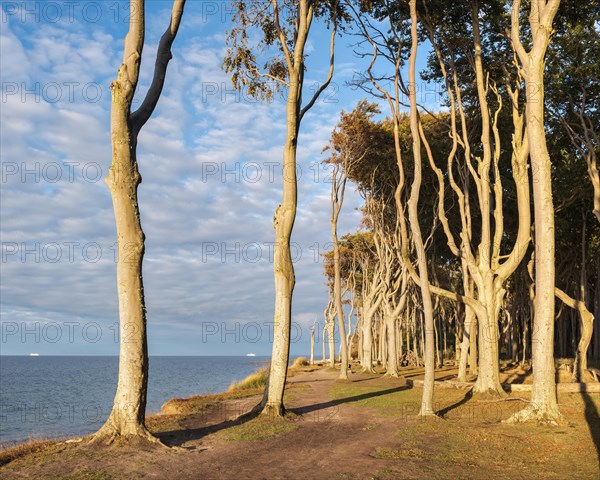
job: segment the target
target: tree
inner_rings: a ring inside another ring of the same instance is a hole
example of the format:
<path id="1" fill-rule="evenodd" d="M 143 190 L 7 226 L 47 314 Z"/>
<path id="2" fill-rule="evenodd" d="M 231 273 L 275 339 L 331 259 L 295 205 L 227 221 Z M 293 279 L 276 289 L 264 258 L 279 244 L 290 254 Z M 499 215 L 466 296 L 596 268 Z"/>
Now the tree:
<path id="1" fill-rule="evenodd" d="M 331 223 L 333 248 L 332 252 L 333 272 L 333 284 L 332 288 L 333 298 L 338 323 L 341 346 L 341 364 L 340 379 L 348 379 L 347 371 L 349 359 L 343 305 L 340 250 L 337 228 L 339 216 L 343 205 L 345 190 L 349 172 L 353 170 L 353 165 L 358 164 L 364 160 L 371 150 L 370 140 L 363 129 L 367 105 L 364 101 L 357 109 L 349 113 L 342 112 L 339 123 L 332 133 L 330 144 L 327 148 L 332 153 L 326 162 L 332 166 L 331 207 Z"/>
<path id="2" fill-rule="evenodd" d="M 267 100 L 282 91 L 286 99 L 286 137 L 283 153 L 283 198 L 274 215 L 275 242 L 274 249 L 275 303 L 272 355 L 269 378 L 264 397 L 257 409 L 268 415 L 283 416 L 285 411 L 283 401 L 289 357 L 293 289 L 295 285 L 295 275 L 290 249 L 290 240 L 296 215 L 297 201 L 296 156 L 301 121 L 330 83 L 334 72 L 334 49 L 338 23 L 343 16 L 337 0 L 332 2 L 315 0 L 272 0 L 268 2 L 254 0 L 234 0 L 233 5 L 235 27 L 229 32 L 228 43 L 230 47 L 224 60 L 225 71 L 232 74 L 232 82 L 236 89 L 247 88 L 250 96 Z M 305 105 L 302 99 L 306 60 L 305 49 L 314 18 L 322 18 L 331 26 L 329 71 L 326 79 Z M 265 61 L 263 70 L 259 68 L 256 54 L 275 49 L 274 54 Z M 249 32 L 255 30 L 260 36 L 257 44 L 251 48 Z"/>
<path id="3" fill-rule="evenodd" d="M 535 227 L 535 309 L 533 327 L 533 380 L 531 404 L 511 417 L 512 421 L 536 420 L 554 422 L 560 418 L 556 392 L 554 354 L 555 236 L 551 172 L 552 164 L 547 147 L 544 123 L 544 77 L 545 57 L 552 33 L 552 24 L 561 0 L 531 1 L 529 19 L 530 51 L 526 50 L 521 40 L 520 23 L 520 0 L 514 0 L 512 6 L 512 17 L 511 36 L 519 61 L 526 88 L 526 119 L 531 163 L 536 172 L 533 183 L 533 192 Z"/>
<path id="4" fill-rule="evenodd" d="M 421 143 L 417 105 L 415 73 L 418 42 L 416 0 L 410 0 L 408 20 L 392 18 L 392 4 L 385 0 L 365 5 L 361 4 L 353 9 L 356 22 L 362 37 L 372 47 L 371 60 L 366 75 L 377 95 L 384 99 L 389 106 L 392 116 L 394 140 L 394 157 L 396 161 L 399 179 L 394 194 L 397 221 L 396 228 L 400 233 L 400 238 L 398 255 L 409 272 L 413 281 L 420 287 L 425 324 L 425 378 L 420 415 L 426 416 L 433 415 L 433 393 L 435 360 L 433 308 L 425 248 L 418 213 L 418 207 L 422 181 Z M 408 95 L 410 103 L 409 120 L 412 144 L 413 175 L 409 198 L 405 200 L 404 189 L 405 183 L 404 164 L 400 140 L 400 94 Z M 374 72 L 374 67 L 379 56 L 385 59 L 394 69 L 394 73 L 387 78 L 380 78 Z M 405 53 L 406 49 L 402 36 L 406 34 L 407 26 L 410 32 L 410 54 L 408 60 L 408 88 L 402 78 L 401 67 L 405 62 Z M 373 11 L 376 20 L 389 19 L 389 34 L 387 35 L 365 15 L 366 10 Z M 409 253 L 412 249 L 409 242 L 417 253 L 417 269 L 414 268 Z M 404 210 L 408 210 L 410 233 L 409 237 Z M 386 88 L 384 81 L 391 84 L 391 88 Z"/>
<path id="5" fill-rule="evenodd" d="M 433 396 L 435 360 L 434 341 L 434 328 L 433 309 L 425 249 L 418 217 L 418 205 L 421 186 L 422 172 L 421 145 L 421 138 L 419 132 L 419 123 L 416 95 L 416 77 L 415 73 L 418 42 L 416 0 L 409 0 L 411 32 L 411 50 L 409 62 L 409 87 L 410 113 L 410 123 L 413 148 L 414 171 L 410 197 L 408 203 L 409 216 L 412 236 L 417 256 L 419 284 L 421 291 L 425 324 L 425 373 L 423 394 L 420 413 L 421 416 L 434 415 L 433 406 Z M 402 168 L 400 159 L 398 168 Z M 400 186 L 397 199 L 401 193 Z M 399 209 L 404 208 L 399 204 Z"/>
<path id="6" fill-rule="evenodd" d="M 335 308 L 338 321 L 339 334 L 341 347 L 340 354 L 340 373 L 339 378 L 343 380 L 348 380 L 348 348 L 346 336 L 345 322 L 345 318 L 342 300 L 342 295 L 340 259 L 340 249 L 337 228 L 339 216 L 343 203 L 346 184 L 347 179 L 340 168 L 339 164 L 335 164 L 333 168 L 331 198 L 331 225 L 333 246 L 334 266 L 334 280 L 333 291 L 335 304 Z"/>
<path id="7" fill-rule="evenodd" d="M 152 83 L 144 99 L 137 111 L 131 112 L 131 106 L 138 82 L 145 32 L 145 0 L 131 0 L 129 31 L 125 39 L 123 62 L 119 69 L 117 79 L 112 82 L 111 124 L 112 162 L 106 181 L 112 197 L 116 224 L 118 244 L 117 285 L 119 302 L 120 340 L 119 372 L 117 389 L 112 410 L 103 427 L 92 437 L 92 441 L 102 441 L 111 442 L 118 437 L 140 437 L 153 442 L 159 442 L 145 427 L 145 416 L 148 376 L 148 358 L 146 328 L 146 313 L 143 288 L 142 265 L 144 253 L 144 233 L 141 226 L 137 195 L 137 190 L 141 180 L 137 160 L 137 143 L 139 132 L 149 119 L 155 109 L 163 88 L 168 64 L 172 57 L 171 48 L 178 31 L 186 0 L 174 0 L 170 24 L 159 42 Z"/>
<path id="8" fill-rule="evenodd" d="M 495 56 L 504 61 L 502 36 L 496 33 L 498 21 L 487 22 L 492 33 L 482 34 L 482 18 L 502 18 L 502 11 L 498 4 L 486 5 L 484 11 L 477 1 L 472 1 L 470 13 L 460 6 L 443 1 L 434 3 L 435 9 L 425 1 L 422 15 L 424 28 L 434 48 L 430 60 L 434 74 L 428 76 L 440 79 L 445 83 L 451 118 L 450 130 L 453 146 L 447 158 L 447 170 L 437 167 L 434 155 L 429 155 L 430 163 L 437 176 L 440 187 L 439 204 L 439 216 L 449 249 L 461 262 L 463 285 L 462 301 L 467 301 L 459 367 L 459 379 L 464 380 L 466 376 L 467 348 L 471 342 L 472 332 L 471 325 L 473 312 L 477 317 L 479 362 L 475 392 L 503 396 L 504 392 L 499 381 L 498 319 L 506 294 L 506 282 L 515 271 L 524 257 L 530 240 L 530 209 L 529 200 L 528 149 L 522 112 L 519 105 L 519 83 L 508 74 L 506 65 L 500 68 L 501 61 L 484 61 L 484 48 L 495 49 Z M 504 153 L 509 151 L 516 199 L 518 226 L 513 240 L 505 230 L 503 160 L 509 160 Z M 460 232 L 458 243 L 446 215 L 444 196 L 446 177 L 458 201 L 460 218 Z M 508 96 L 512 107 L 512 141 L 509 147 L 503 138 L 510 127 L 502 124 L 503 96 Z M 461 148 L 463 155 L 463 165 L 456 168 L 457 152 Z M 474 184 L 477 203 L 469 201 L 472 194 L 470 184 Z M 509 252 L 503 255 L 506 243 L 513 243 Z M 456 179 L 455 169 L 462 178 L 462 186 Z M 447 30 L 455 22 L 458 26 Z M 458 28 L 463 35 L 455 35 Z M 478 212 L 471 206 L 477 204 Z M 472 139 L 479 135 L 479 142 Z"/>

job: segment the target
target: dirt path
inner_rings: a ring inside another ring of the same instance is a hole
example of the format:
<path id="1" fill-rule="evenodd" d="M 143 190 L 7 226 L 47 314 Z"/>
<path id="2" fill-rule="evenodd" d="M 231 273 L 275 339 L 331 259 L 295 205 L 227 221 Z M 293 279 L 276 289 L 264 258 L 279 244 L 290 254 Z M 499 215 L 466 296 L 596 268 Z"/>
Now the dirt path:
<path id="1" fill-rule="evenodd" d="M 327 369 L 299 373 L 290 379 L 287 407 L 293 413 L 288 420 L 275 420 L 262 417 L 242 423 L 229 419 L 256 404 L 258 397 L 226 401 L 184 418 L 163 415 L 159 436 L 167 444 L 179 446 L 179 450 L 122 445 L 99 449 L 79 445 L 58 447 L 13 461 L 0 470 L 1 479 L 25 478 L 102 480 L 107 479 L 295 479 L 474 479 L 491 478 L 514 479 L 597 479 L 600 472 L 598 461 L 600 457 L 600 398 L 576 394 L 560 396 L 565 422 L 558 427 L 505 425 L 499 422 L 524 405 L 520 399 L 504 402 L 479 402 L 468 398 L 464 390 L 437 391 L 436 400 L 445 420 L 423 421 L 416 420 L 421 390 L 407 387 L 405 378 L 395 379 L 372 375 L 353 374 L 349 383 L 336 382 L 337 372 Z M 415 373 L 407 370 L 405 376 L 410 377 Z"/>

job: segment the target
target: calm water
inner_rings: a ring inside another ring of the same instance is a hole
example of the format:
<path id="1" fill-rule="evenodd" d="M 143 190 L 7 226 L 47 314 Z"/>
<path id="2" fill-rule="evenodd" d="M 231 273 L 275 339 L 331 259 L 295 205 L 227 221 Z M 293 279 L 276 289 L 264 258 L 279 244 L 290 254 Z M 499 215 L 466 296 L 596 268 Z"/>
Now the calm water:
<path id="1" fill-rule="evenodd" d="M 0 442 L 17 442 L 37 437 L 58 437 L 83 435 L 96 431 L 108 417 L 116 389 L 118 357 L 64 356 L 40 357 L 2 356 L 0 360 Z M 196 394 L 214 393 L 225 390 L 233 380 L 240 380 L 259 368 L 269 358 L 265 357 L 151 357 L 147 409 L 148 413 L 158 412 L 163 403 L 173 397 L 184 397 Z"/>

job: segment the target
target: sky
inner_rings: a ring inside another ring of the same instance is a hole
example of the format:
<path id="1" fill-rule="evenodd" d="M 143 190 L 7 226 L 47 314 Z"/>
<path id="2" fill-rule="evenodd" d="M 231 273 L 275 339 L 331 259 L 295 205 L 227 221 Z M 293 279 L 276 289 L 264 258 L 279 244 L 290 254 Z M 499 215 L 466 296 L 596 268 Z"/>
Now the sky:
<path id="1" fill-rule="evenodd" d="M 109 191 L 104 182 L 111 160 L 109 123 L 110 85 L 121 63 L 124 38 L 128 28 L 128 1 L 94 0 L 34 2 L 2 1 L 0 52 L 0 137 L 1 177 L 0 189 L 1 249 L 0 315 L 2 355 L 118 355 L 115 223 Z M 138 138 L 138 162 L 143 181 L 138 190 L 142 225 L 147 237 L 143 269 L 150 355 L 270 355 L 274 293 L 272 265 L 274 234 L 271 220 L 281 197 L 282 147 L 285 136 L 285 115 L 283 101 L 260 102 L 232 89 L 229 77 L 221 68 L 232 18 L 228 2 L 188 0 L 158 107 Z M 293 307 L 291 356 L 308 354 L 312 322 L 321 330 L 327 297 L 321 254 L 331 248 L 329 170 L 323 164 L 323 150 L 342 110 L 350 110 L 367 94 L 347 85 L 365 63 L 353 53 L 356 38 L 345 36 L 337 39 L 334 81 L 303 120 L 298 147 L 299 203 L 292 244 L 296 273 Z M 150 82 L 158 40 L 169 22 L 171 1 L 146 1 L 146 42 L 134 108 L 143 98 Z M 328 35 L 323 25 L 315 24 L 307 49 L 306 99 L 327 74 Z M 348 190 L 339 225 L 339 235 L 356 230 L 360 220 L 360 197 L 352 185 Z M 423 102 L 435 101 L 431 91 L 422 93 Z"/>

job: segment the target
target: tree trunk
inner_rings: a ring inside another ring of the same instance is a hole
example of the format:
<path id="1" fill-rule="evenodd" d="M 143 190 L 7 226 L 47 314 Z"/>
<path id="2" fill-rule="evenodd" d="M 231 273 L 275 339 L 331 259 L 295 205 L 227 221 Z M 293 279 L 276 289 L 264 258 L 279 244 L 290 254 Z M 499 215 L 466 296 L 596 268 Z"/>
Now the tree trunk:
<path id="1" fill-rule="evenodd" d="M 373 340 L 372 325 L 374 313 L 368 309 L 363 309 L 362 339 L 363 337 L 362 371 L 368 373 L 374 373 L 373 368 L 372 354 Z"/>
<path id="2" fill-rule="evenodd" d="M 136 137 L 132 136 L 128 126 L 129 107 L 122 97 L 126 80 L 125 73 L 121 70 L 117 81 L 112 84 L 113 97 L 111 119 L 111 133 L 113 145 L 113 159 L 106 182 L 112 195 L 118 243 L 117 285 L 119 304 L 120 344 L 118 384 L 111 415 L 97 435 L 102 436 L 106 434 L 109 440 L 111 436 L 129 435 L 150 436 L 144 425 L 148 376 L 148 357 L 146 331 L 146 313 L 143 290 L 142 263 L 144 252 L 144 235 L 141 225 L 137 197 L 137 188 L 141 180 L 138 170 L 135 151 Z"/>
<path id="3" fill-rule="evenodd" d="M 323 329 L 322 338 L 322 361 L 324 365 L 326 361 L 326 357 L 327 333 L 327 325 L 325 325 Z"/>
<path id="4" fill-rule="evenodd" d="M 274 218 L 274 226 L 276 234 L 274 250 L 275 307 L 274 318 L 273 341 L 267 400 L 262 413 L 271 416 L 284 416 L 284 411 L 283 399 L 289 359 L 292 301 L 293 290 L 295 285 L 295 276 L 290 247 L 290 240 L 296 214 L 297 196 L 296 171 L 297 115 L 297 94 L 293 86 L 289 92 L 287 112 L 288 124 L 288 135 L 284 151 L 283 164 L 283 197 L 282 202 L 276 210 Z"/>
<path id="5" fill-rule="evenodd" d="M 414 165 L 414 174 L 408 206 L 412 237 L 417 255 L 417 261 L 425 327 L 425 371 L 421 407 L 419 415 L 424 416 L 434 415 L 433 404 L 435 365 L 435 346 L 433 309 L 425 249 L 419 224 L 418 205 L 422 174 L 421 147 L 418 125 L 418 118 L 416 94 L 416 79 L 415 72 L 418 42 L 416 0 L 410 0 L 411 32 L 411 51 L 409 61 L 410 127 L 411 131 Z"/>
<path id="6" fill-rule="evenodd" d="M 335 321 L 333 317 L 333 313 L 330 313 L 331 317 L 329 319 L 328 333 L 329 351 L 329 364 L 330 368 L 335 368 Z"/>
<path id="7" fill-rule="evenodd" d="M 315 327 L 314 324 L 311 330 L 311 334 L 310 353 L 310 364 L 313 365 L 314 363 L 315 343 Z"/>
<path id="8" fill-rule="evenodd" d="M 399 377 L 398 368 L 397 332 L 396 319 L 390 310 L 389 315 L 386 313 L 385 323 L 386 321 L 387 343 L 386 370 L 386 376 Z"/>
<path id="9" fill-rule="evenodd" d="M 112 199 L 115 218 L 118 247 L 117 279 L 120 331 L 120 345 L 118 382 L 112 410 L 106 422 L 97 433 L 92 436 L 91 442 L 111 442 L 118 437 L 139 437 L 155 443 L 160 443 L 145 427 L 145 415 L 148 379 L 148 353 L 142 267 L 145 237 L 142 229 L 138 204 L 137 189 L 141 182 L 136 155 L 138 133 L 153 113 L 163 88 L 168 64 L 172 57 L 171 46 L 177 34 L 186 0 L 174 0 L 169 26 L 161 38 L 157 52 L 152 83 L 139 109 L 132 113 L 131 106 L 138 82 L 145 31 L 145 2 L 141 0 L 131 0 L 130 5 L 130 24 L 124 47 L 123 62 L 119 69 L 117 79 L 111 85 L 111 123 L 112 163 L 106 180 Z"/>
<path id="10" fill-rule="evenodd" d="M 551 28 L 560 0 L 554 0 L 531 3 L 530 17 L 532 48 L 529 53 L 525 51 L 520 41 L 519 23 L 520 0 L 515 0 L 513 4 L 512 17 L 512 36 L 523 70 L 526 87 L 526 107 L 527 131 L 533 175 L 533 189 L 535 232 L 535 315 L 533 324 L 532 351 L 533 379 L 531 405 L 511 417 L 512 421 L 535 420 L 554 422 L 560 418 L 556 390 L 554 356 L 555 262 L 555 233 L 551 175 L 551 162 L 547 148 L 544 124 L 544 57 L 550 40 Z"/>
<path id="11" fill-rule="evenodd" d="M 346 336 L 345 322 L 345 318 L 342 301 L 341 273 L 340 268 L 340 252 L 337 231 L 337 225 L 340 211 L 343 204 L 346 180 L 338 178 L 339 165 L 336 165 L 332 180 L 331 202 L 332 202 L 331 226 L 333 245 L 334 275 L 334 298 L 339 330 L 340 346 L 340 361 L 341 365 L 339 378 L 343 380 L 348 380 L 348 348 Z"/>

